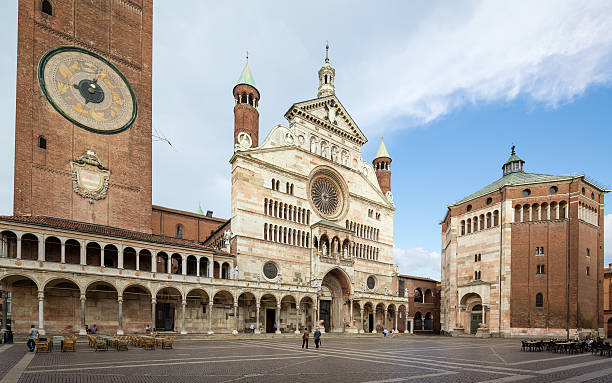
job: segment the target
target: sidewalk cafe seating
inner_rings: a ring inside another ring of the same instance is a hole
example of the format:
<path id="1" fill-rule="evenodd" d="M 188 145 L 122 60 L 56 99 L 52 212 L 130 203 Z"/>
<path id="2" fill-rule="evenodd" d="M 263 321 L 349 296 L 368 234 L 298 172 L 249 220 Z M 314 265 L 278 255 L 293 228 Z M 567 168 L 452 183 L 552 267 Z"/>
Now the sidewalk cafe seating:
<path id="1" fill-rule="evenodd" d="M 143 347 L 145 350 L 149 349 L 150 350 L 154 350 L 155 348 L 155 340 L 154 338 L 146 337 L 144 338 L 143 339 Z"/>
<path id="2" fill-rule="evenodd" d="M 165 337 L 162 342 L 162 349 L 171 349 L 173 348 L 174 336 L 169 336 L 171 337 Z"/>
<path id="3" fill-rule="evenodd" d="M 117 347 L 116 345 L 117 351 L 127 351 L 128 349 L 128 337 L 121 337 L 117 342 Z"/>
<path id="4" fill-rule="evenodd" d="M 106 351 L 108 350 L 108 346 L 106 341 L 102 339 L 97 339 L 99 338 L 94 337 L 95 341 L 95 344 L 94 351 Z"/>
<path id="5" fill-rule="evenodd" d="M 62 352 L 69 351 L 77 352 L 76 351 L 76 344 L 77 338 L 78 337 L 74 336 L 72 337 L 68 337 L 64 338 L 62 345 Z"/>
<path id="6" fill-rule="evenodd" d="M 34 340 L 36 347 L 36 352 L 50 352 L 50 341 L 45 337 L 38 337 L 40 338 L 35 338 Z"/>

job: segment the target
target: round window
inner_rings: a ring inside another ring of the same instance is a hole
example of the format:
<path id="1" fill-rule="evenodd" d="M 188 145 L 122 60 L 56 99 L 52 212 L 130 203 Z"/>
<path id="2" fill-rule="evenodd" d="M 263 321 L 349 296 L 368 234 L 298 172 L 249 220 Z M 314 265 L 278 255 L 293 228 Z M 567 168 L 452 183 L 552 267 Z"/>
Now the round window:
<path id="1" fill-rule="evenodd" d="M 472 205 L 471 204 L 467 206 L 466 209 L 468 212 L 472 210 Z"/>
<path id="2" fill-rule="evenodd" d="M 531 194 L 531 190 L 529 189 L 524 189 L 522 192 L 523 196 L 529 196 Z"/>
<path id="3" fill-rule="evenodd" d="M 492 203 L 492 199 L 490 196 L 488 199 L 487 197 L 486 204 L 489 205 Z"/>
<path id="4" fill-rule="evenodd" d="M 276 265 L 272 262 L 268 262 L 264 265 L 263 270 L 263 272 L 266 278 L 271 279 L 275 279 L 278 274 L 278 270 Z"/>
<path id="5" fill-rule="evenodd" d="M 373 276 L 369 276 L 367 279 L 367 285 L 369 289 L 374 289 L 376 285 L 376 280 Z"/>
<path id="6" fill-rule="evenodd" d="M 333 220 L 338 219 L 342 214 L 345 209 L 348 202 L 339 175 L 335 174 L 332 170 L 321 170 L 314 174 L 311 179 L 308 188 L 309 197 L 311 204 L 317 212 L 320 215 L 326 219 Z"/>
<path id="7" fill-rule="evenodd" d="M 557 193 L 558 191 L 558 187 L 556 186 L 551 186 L 549 190 L 550 193 L 553 194 Z"/>

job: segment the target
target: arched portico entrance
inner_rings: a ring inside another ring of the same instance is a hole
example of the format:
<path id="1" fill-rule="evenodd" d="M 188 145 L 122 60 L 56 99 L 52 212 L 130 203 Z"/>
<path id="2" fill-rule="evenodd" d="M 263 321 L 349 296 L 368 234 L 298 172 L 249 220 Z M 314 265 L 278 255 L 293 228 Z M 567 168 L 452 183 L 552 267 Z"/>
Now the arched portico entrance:
<path id="1" fill-rule="evenodd" d="M 334 268 L 325 275 L 322 281 L 322 291 L 319 302 L 319 316 L 320 324 L 324 327 L 326 332 L 342 332 L 349 315 L 344 315 L 350 313 L 350 306 L 346 306 L 351 292 L 350 284 L 350 280 L 346 274 L 338 268 Z"/>
<path id="2" fill-rule="evenodd" d="M 461 314 L 460 321 L 467 333 L 469 329 L 469 334 L 476 334 L 480 324 L 484 322 L 483 313 L 483 309 L 482 300 L 479 294 L 473 293 L 468 293 L 461 298 L 461 305 L 464 310 Z"/>

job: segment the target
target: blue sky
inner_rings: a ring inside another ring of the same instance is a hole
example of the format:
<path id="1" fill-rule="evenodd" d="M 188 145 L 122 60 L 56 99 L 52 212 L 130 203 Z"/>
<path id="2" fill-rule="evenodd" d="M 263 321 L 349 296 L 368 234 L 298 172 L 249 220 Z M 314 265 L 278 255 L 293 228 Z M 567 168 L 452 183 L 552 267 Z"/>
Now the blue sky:
<path id="1" fill-rule="evenodd" d="M 154 9 L 153 128 L 172 142 L 173 148 L 163 142 L 154 142 L 153 200 L 156 204 L 192 211 L 200 204 L 221 217 L 230 217 L 230 166 L 233 132 L 232 89 L 244 65 L 245 50 L 260 93 L 260 137 L 278 123 L 286 123 L 283 116 L 291 104 L 316 97 L 317 71 L 323 63 L 325 41 L 329 39 L 331 64 L 336 68 L 336 94 L 370 141 L 363 147 L 363 159 L 371 160 L 383 135 L 393 161 L 392 187 L 396 204 L 395 233 L 395 259 L 403 273 L 440 278 L 440 221 L 446 206 L 498 178 L 512 143 L 526 163 L 527 171 L 557 174 L 585 173 L 605 185 L 612 185 L 610 172 L 612 132 L 612 1 L 504 1 L 404 2 L 311 1 L 297 4 L 280 1 L 255 2 L 182 0 L 156 0 Z M 17 17 L 16 0 L 0 3 L 0 22 L 3 27 L 0 63 L 0 79 L 5 91 L 0 94 L 0 113 L 5 116 L 0 137 L 0 214 L 12 213 Z M 606 263 L 611 262 L 612 214 L 606 215 Z"/>

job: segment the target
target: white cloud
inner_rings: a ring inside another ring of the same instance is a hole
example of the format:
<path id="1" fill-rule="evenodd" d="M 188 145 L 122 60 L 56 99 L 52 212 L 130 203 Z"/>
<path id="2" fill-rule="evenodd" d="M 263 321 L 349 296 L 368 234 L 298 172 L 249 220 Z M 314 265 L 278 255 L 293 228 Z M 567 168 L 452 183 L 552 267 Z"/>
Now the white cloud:
<path id="1" fill-rule="evenodd" d="M 441 276 L 440 272 L 441 264 L 441 254 L 435 251 L 427 251 L 421 248 L 396 248 L 394 250 L 394 263 L 399 265 L 400 273 L 402 274 L 413 275 L 432 278 L 439 281 Z"/>
<path id="2" fill-rule="evenodd" d="M 361 123 L 371 123 L 400 116 L 408 117 L 416 124 L 427 123 L 465 104 L 510 100 L 522 94 L 553 108 L 582 94 L 588 86 L 595 84 L 610 84 L 612 77 L 612 1 L 558 1 L 533 2 L 499 1 L 474 2 L 472 8 L 463 3 L 444 3 L 444 10 L 433 9 L 413 31 L 391 40 L 358 68 L 366 85 L 357 109 L 361 111 Z"/>
<path id="3" fill-rule="evenodd" d="M 612 261 L 612 214 L 607 214 L 604 218 L 604 261 L 606 268 Z"/>

